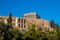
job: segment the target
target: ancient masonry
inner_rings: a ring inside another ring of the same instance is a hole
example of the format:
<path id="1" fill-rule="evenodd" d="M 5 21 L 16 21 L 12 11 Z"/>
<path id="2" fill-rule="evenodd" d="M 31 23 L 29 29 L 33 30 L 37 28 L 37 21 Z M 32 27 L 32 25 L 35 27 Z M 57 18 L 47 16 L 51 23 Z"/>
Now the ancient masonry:
<path id="1" fill-rule="evenodd" d="M 43 29 L 48 29 L 53 30 L 53 28 L 51 28 L 50 23 L 48 20 L 41 19 L 36 13 L 37 12 L 32 12 L 24 14 L 24 18 L 12 17 L 12 27 L 16 27 L 21 31 L 28 31 L 28 27 L 29 28 L 31 27 L 28 25 L 35 24 L 37 26 L 35 28 L 37 29 L 42 28 L 43 31 L 46 31 Z M 0 22 L 2 22 L 3 21 L 6 25 L 8 21 L 7 22 L 8 16 L 0 16 Z"/>

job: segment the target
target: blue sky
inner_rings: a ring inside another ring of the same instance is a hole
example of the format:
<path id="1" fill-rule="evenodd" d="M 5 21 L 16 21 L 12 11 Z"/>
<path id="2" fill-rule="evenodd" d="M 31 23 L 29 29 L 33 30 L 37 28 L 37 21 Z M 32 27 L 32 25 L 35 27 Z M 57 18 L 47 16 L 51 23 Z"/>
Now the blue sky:
<path id="1" fill-rule="evenodd" d="M 52 18 L 55 22 L 56 23 L 60 25 L 60 0 L 0 0 L 0 15 L 3 16 L 8 16 L 11 11 L 13 15 L 13 16 L 22 17 L 23 17 L 23 14 L 31 12 L 37 12 L 38 15 L 42 18 L 48 20 L 52 20 Z"/>

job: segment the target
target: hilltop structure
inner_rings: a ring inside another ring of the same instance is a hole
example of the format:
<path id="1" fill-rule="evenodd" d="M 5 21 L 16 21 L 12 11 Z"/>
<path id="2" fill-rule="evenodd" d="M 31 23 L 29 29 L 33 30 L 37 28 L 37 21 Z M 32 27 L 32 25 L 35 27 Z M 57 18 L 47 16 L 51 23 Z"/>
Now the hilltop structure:
<path id="1" fill-rule="evenodd" d="M 14 27 L 15 29 L 15 27 L 19 28 L 20 31 L 29 31 L 27 30 L 31 27 L 28 25 L 35 24 L 36 28 L 35 26 L 36 30 L 40 28 L 42 28 L 43 31 L 46 31 L 43 29 L 48 29 L 52 30 L 50 22 L 47 20 L 42 19 L 35 13 L 37 12 L 29 12 L 31 13 L 24 14 L 24 18 L 12 17 L 12 27 Z M 0 22 L 2 22 L 3 21 L 6 25 L 8 22 L 8 16 L 0 16 Z"/>

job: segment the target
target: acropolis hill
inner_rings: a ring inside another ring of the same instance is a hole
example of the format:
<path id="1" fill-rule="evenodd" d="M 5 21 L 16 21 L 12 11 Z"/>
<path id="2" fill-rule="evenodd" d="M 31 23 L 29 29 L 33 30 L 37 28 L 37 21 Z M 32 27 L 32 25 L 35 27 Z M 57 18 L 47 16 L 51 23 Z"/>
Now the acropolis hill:
<path id="1" fill-rule="evenodd" d="M 47 20 L 42 19 L 39 17 L 40 16 L 35 13 L 37 12 L 32 12 L 24 14 L 24 18 L 12 17 L 12 27 L 16 27 L 19 28 L 20 31 L 28 31 L 28 28 L 30 28 L 29 25 L 34 24 L 35 24 L 36 28 L 35 26 L 36 30 L 40 28 L 42 28 L 43 31 L 46 31 L 43 29 L 48 29 L 53 30 L 53 28 L 51 28 L 51 25 L 49 21 Z M 5 24 L 7 24 L 8 20 L 7 22 L 8 16 L 0 16 L 0 22 L 4 21 Z"/>

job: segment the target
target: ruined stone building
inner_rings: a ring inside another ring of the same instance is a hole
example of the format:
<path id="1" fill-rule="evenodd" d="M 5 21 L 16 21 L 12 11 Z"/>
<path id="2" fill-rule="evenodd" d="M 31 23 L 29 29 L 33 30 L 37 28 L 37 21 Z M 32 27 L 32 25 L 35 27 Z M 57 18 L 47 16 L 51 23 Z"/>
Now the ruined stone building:
<path id="1" fill-rule="evenodd" d="M 29 28 L 31 27 L 28 25 L 35 24 L 36 28 L 35 26 L 36 29 L 42 28 L 42 31 L 44 29 L 48 29 L 52 30 L 51 25 L 50 27 L 50 22 L 47 20 L 42 19 L 39 17 L 40 16 L 35 13 L 37 12 L 32 12 L 24 14 L 24 17 L 22 18 L 16 17 L 12 17 L 12 27 L 16 27 L 21 31 L 28 31 L 28 27 Z M 8 18 L 8 16 L 0 16 L 0 22 L 2 22 L 3 21 L 6 25 L 8 21 L 7 22 Z"/>

